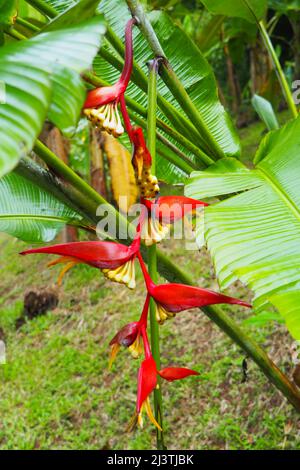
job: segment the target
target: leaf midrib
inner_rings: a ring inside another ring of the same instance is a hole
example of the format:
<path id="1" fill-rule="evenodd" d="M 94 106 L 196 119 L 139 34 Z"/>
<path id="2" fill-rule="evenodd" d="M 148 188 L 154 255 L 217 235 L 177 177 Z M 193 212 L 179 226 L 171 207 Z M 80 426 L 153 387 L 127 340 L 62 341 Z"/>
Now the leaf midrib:
<path id="1" fill-rule="evenodd" d="M 295 215 L 298 220 L 300 221 L 300 210 L 284 189 L 279 183 L 276 179 L 269 175 L 261 166 L 257 167 L 262 174 L 264 178 L 271 186 L 279 196 Z"/>
<path id="2" fill-rule="evenodd" d="M 4 215 L 0 215 L 0 222 L 3 220 L 36 220 L 44 222 L 46 221 L 53 222 L 66 223 L 70 221 L 72 219 L 67 219 L 62 217 L 35 215 L 31 215 L 19 214 L 13 215 L 6 214 Z"/>

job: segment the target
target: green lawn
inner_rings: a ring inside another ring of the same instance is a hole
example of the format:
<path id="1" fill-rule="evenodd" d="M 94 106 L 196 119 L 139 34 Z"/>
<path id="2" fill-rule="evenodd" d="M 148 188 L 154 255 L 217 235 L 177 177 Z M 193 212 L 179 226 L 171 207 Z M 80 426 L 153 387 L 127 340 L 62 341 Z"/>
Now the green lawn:
<path id="1" fill-rule="evenodd" d="M 122 325 L 138 317 L 145 295 L 141 275 L 139 272 L 137 288 L 132 294 L 123 286 L 109 283 L 97 270 L 84 266 L 76 266 L 65 278 L 63 286 L 59 291 L 60 303 L 56 309 L 28 322 L 19 329 L 15 329 L 15 322 L 22 312 L 22 300 L 25 291 L 31 288 L 49 288 L 55 281 L 59 268 L 46 269 L 46 258 L 41 255 L 21 257 L 17 254 L 25 245 L 1 234 L 0 324 L 5 332 L 7 351 L 7 364 L 1 366 L 0 435 L 0 448 L 5 449 L 145 449 L 155 446 L 155 431 L 145 419 L 145 428 L 132 434 L 125 433 L 125 428 L 134 410 L 136 387 L 136 373 L 138 365 L 125 350 L 120 353 L 111 373 L 107 370 L 108 346 L 109 340 Z M 300 448 L 299 417 L 266 380 L 254 364 L 249 361 L 249 381 L 243 384 L 241 367 L 244 356 L 212 323 L 197 311 L 181 313 L 161 328 L 163 365 L 174 364 L 195 368 L 201 373 L 200 378 L 196 377 L 163 386 L 166 440 L 169 449 L 241 449 Z M 251 327 L 246 328 L 266 345 L 274 358 L 288 372 L 290 367 L 290 339 L 281 326 L 272 323 L 259 334 Z M 211 279 L 211 268 L 207 254 L 190 253 L 187 260 L 180 246 L 172 243 L 172 257 L 193 272 L 201 285 L 216 288 L 216 281 Z M 246 312 L 235 307 L 230 311 L 242 322 Z M 236 285 L 230 292 L 248 298 L 246 290 Z"/>

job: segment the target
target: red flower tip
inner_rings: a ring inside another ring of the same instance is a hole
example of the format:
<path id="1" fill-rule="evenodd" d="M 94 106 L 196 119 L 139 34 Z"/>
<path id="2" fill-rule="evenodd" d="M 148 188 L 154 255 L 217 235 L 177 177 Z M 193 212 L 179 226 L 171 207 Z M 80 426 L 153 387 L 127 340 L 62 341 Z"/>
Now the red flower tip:
<path id="1" fill-rule="evenodd" d="M 124 67 L 121 75 L 118 81 L 113 86 L 100 87 L 88 92 L 86 100 L 84 104 L 84 113 L 89 120 L 96 126 L 97 126 L 116 137 L 122 135 L 124 131 L 117 108 L 119 102 L 121 102 L 121 109 L 127 130 L 130 131 L 131 126 L 128 120 L 127 112 L 125 108 L 124 95 L 129 82 L 132 70 L 133 60 L 133 47 L 132 32 L 133 26 L 137 21 L 134 19 L 130 19 L 126 25 L 125 36 L 125 54 Z"/>
<path id="2" fill-rule="evenodd" d="M 110 342 L 109 345 L 111 346 L 115 344 L 118 344 L 125 347 L 128 347 L 132 345 L 136 339 L 138 334 L 139 334 L 140 324 L 139 322 L 133 322 L 124 326 L 114 337 Z"/>
<path id="3" fill-rule="evenodd" d="M 105 276 L 113 281 L 125 284 L 130 288 L 135 288 L 135 271 L 134 260 L 139 249 L 140 241 L 140 233 L 138 233 L 135 239 L 129 247 L 118 243 L 100 241 L 78 242 L 54 245 L 24 251 L 19 254 L 23 255 L 39 253 L 51 254 L 55 254 L 61 257 L 50 263 L 50 266 L 61 263 L 66 265 L 59 278 L 59 284 L 64 274 L 75 264 L 80 263 L 84 263 L 102 270 Z"/>
<path id="4" fill-rule="evenodd" d="M 180 219 L 185 215 L 192 212 L 198 208 L 203 207 L 209 205 L 207 203 L 183 196 L 162 196 L 153 201 L 142 198 L 141 203 L 145 205 L 152 216 L 156 217 L 160 221 L 166 223 L 172 223 Z"/>
<path id="5" fill-rule="evenodd" d="M 114 85 L 105 87 L 100 87 L 92 90 L 88 92 L 86 100 L 84 104 L 84 109 L 89 108 L 97 108 L 105 105 L 109 103 L 114 102 L 119 99 L 120 95 L 125 92 L 125 86 L 118 82 Z"/>
<path id="6" fill-rule="evenodd" d="M 168 381 L 170 381 L 179 380 L 189 376 L 194 375 L 195 376 L 200 374 L 196 371 L 190 369 L 177 367 L 166 367 L 168 368 L 161 369 L 158 373 L 162 378 Z"/>
<path id="7" fill-rule="evenodd" d="M 197 307 L 201 307 L 218 304 L 234 304 L 246 307 L 251 309 L 252 305 L 244 301 L 215 292 L 211 290 L 179 284 L 165 284 L 167 285 L 150 286 L 150 295 L 156 300 L 156 316 L 157 320 L 161 325 L 166 320 L 175 316 L 175 313 Z"/>
<path id="8" fill-rule="evenodd" d="M 140 412 L 143 404 L 155 388 L 157 384 L 157 371 L 156 364 L 154 358 L 151 356 L 144 360 L 141 364 L 138 374 L 138 382 L 137 405 L 137 412 Z"/>
<path id="9" fill-rule="evenodd" d="M 143 420 L 142 415 L 144 410 L 146 412 L 150 420 L 158 429 L 162 431 L 162 428 L 156 420 L 153 414 L 150 403 L 149 396 L 155 388 L 157 384 L 157 373 L 156 364 L 152 356 L 149 356 L 142 362 L 139 370 L 138 377 L 138 384 L 137 405 L 136 412 L 133 418 L 129 427 L 131 429 L 137 422 L 143 428 Z"/>

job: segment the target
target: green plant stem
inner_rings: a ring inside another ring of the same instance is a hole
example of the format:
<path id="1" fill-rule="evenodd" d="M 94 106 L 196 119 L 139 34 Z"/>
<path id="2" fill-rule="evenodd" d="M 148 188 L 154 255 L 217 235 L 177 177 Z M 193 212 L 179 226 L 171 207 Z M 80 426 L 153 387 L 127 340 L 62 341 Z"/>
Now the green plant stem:
<path id="1" fill-rule="evenodd" d="M 149 63 L 149 80 L 148 103 L 147 136 L 147 143 L 149 151 L 152 157 L 152 164 L 151 173 L 155 176 L 156 164 L 156 120 L 157 98 L 157 60 L 154 60 Z M 153 356 L 158 370 L 161 368 L 159 338 L 159 327 L 156 320 L 155 309 L 155 303 L 152 298 L 150 301 L 150 318 L 151 340 L 151 347 Z M 162 405 L 162 399 L 161 382 L 160 377 L 157 378 L 158 387 L 154 391 L 154 403 L 155 417 L 160 426 L 163 428 Z M 154 244 L 148 248 L 148 268 L 150 276 L 155 283 L 157 282 L 157 253 L 156 244 Z M 162 450 L 165 448 L 164 443 L 164 432 L 157 429 L 157 449 Z"/>
<path id="2" fill-rule="evenodd" d="M 294 118 L 298 117 L 298 113 L 297 108 L 294 102 L 293 97 L 286 78 L 275 50 L 269 35 L 266 29 L 263 21 L 259 21 L 258 24 L 265 46 L 267 49 L 274 65 L 282 90 L 289 108 Z"/>
<path id="3" fill-rule="evenodd" d="M 5 28 L 4 30 L 5 34 L 6 34 L 11 37 L 15 39 L 20 40 L 27 39 L 26 36 L 25 36 L 20 33 L 15 29 L 11 28 Z"/>
<path id="4" fill-rule="evenodd" d="M 96 223 L 100 219 L 96 215 L 96 210 L 99 204 L 105 202 L 110 212 L 120 218 L 122 223 L 128 224 L 128 221 L 121 216 L 114 208 L 107 203 L 104 198 L 91 188 L 87 188 L 88 185 L 83 181 L 79 182 L 77 178 L 82 179 L 77 175 L 54 154 L 45 146 L 38 144 L 35 149 L 36 153 L 51 167 L 55 177 L 49 175 L 51 182 L 49 189 L 51 193 L 51 184 L 53 187 L 52 191 L 58 198 L 60 193 L 63 202 L 67 196 L 79 210 Z M 220 308 L 211 306 L 204 309 L 205 314 L 237 344 L 241 347 L 260 368 L 266 376 L 277 389 L 280 390 L 297 411 L 300 412 L 300 392 L 297 388 L 278 368 L 271 360 L 263 349 L 252 339 L 224 312 Z M 183 271 L 158 249 L 157 251 L 157 258 L 159 273 L 170 282 L 178 282 L 191 285 L 194 284 L 192 277 Z M 45 180 L 45 176 L 36 171 L 33 177 L 43 187 Z M 147 263 L 148 255 L 146 248 L 142 246 L 142 254 Z M 24 175 L 24 168 L 18 167 L 19 174 Z M 28 167 L 25 176 L 28 177 Z"/>
<path id="5" fill-rule="evenodd" d="M 58 12 L 50 5 L 44 1 L 42 0 L 26 0 L 26 2 L 35 8 L 43 14 L 51 18 L 58 16 Z"/>

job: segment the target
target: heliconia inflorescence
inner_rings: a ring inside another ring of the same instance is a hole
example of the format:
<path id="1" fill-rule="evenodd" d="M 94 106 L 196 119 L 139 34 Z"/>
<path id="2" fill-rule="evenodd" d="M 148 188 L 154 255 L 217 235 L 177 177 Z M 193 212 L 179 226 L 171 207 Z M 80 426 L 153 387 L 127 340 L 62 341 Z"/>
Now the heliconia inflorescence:
<path id="1" fill-rule="evenodd" d="M 136 287 L 135 276 L 135 263 L 137 258 L 143 274 L 147 294 L 140 318 L 122 327 L 110 341 L 111 348 L 109 366 L 111 367 L 121 347 L 129 350 L 132 356 L 137 359 L 144 355 L 138 371 L 138 380 L 136 409 L 129 426 L 130 430 L 137 424 L 143 426 L 143 413 L 145 412 L 153 424 L 162 430 L 153 413 L 150 404 L 150 395 L 156 387 L 158 376 L 169 382 L 200 374 L 196 371 L 182 367 L 168 367 L 158 370 L 152 354 L 147 334 L 148 315 L 150 299 L 154 299 L 157 323 L 161 324 L 174 317 L 177 313 L 190 309 L 217 304 L 234 304 L 246 307 L 251 307 L 250 303 L 203 288 L 175 283 L 158 285 L 153 282 L 144 263 L 140 249 L 141 240 L 148 246 L 161 241 L 167 234 L 171 225 L 189 214 L 195 215 L 197 209 L 208 205 L 204 202 L 182 196 L 159 196 L 159 185 L 156 176 L 151 174 L 152 158 L 146 144 L 142 128 L 132 126 L 128 115 L 124 96 L 130 80 L 133 64 L 133 47 L 132 30 L 137 21 L 133 18 L 127 22 L 125 33 L 125 53 L 124 68 L 118 81 L 111 86 L 97 88 L 88 92 L 83 111 L 86 116 L 94 125 L 116 137 L 125 132 L 117 109 L 119 104 L 126 131 L 132 145 L 132 162 L 140 191 L 142 210 L 133 241 L 129 246 L 108 241 L 86 241 L 41 247 L 23 251 L 21 255 L 36 254 L 51 254 L 60 256 L 48 265 L 64 264 L 58 279 L 60 285 L 66 272 L 77 264 L 84 263 L 102 271 L 108 279 L 125 285 L 132 289 Z"/>

